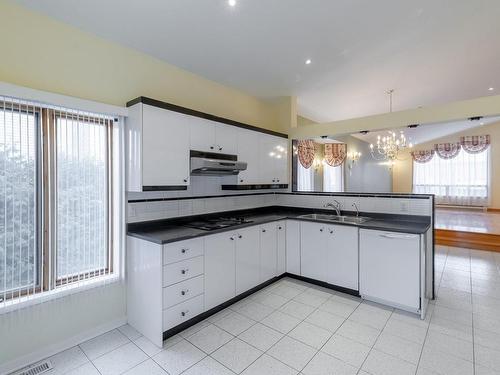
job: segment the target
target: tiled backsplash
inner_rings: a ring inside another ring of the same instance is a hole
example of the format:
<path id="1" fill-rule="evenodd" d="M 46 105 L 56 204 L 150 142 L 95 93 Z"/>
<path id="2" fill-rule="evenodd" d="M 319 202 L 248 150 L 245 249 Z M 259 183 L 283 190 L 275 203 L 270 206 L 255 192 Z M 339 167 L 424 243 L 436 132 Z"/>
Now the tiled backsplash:
<path id="1" fill-rule="evenodd" d="M 353 202 L 357 205 L 360 211 L 369 213 L 373 212 L 393 214 L 432 216 L 432 202 L 431 198 L 423 199 L 404 197 L 395 197 L 359 196 L 335 196 L 291 194 L 270 192 L 266 194 L 242 194 L 235 191 L 234 196 L 212 197 L 206 197 L 207 193 L 205 190 L 203 197 L 188 196 L 188 199 L 175 199 L 181 196 L 171 196 L 173 192 L 155 193 L 149 193 L 147 197 L 129 197 L 129 199 L 174 199 L 153 201 L 133 202 L 128 203 L 128 222 L 136 222 L 218 212 L 254 208 L 276 205 L 283 206 L 311 208 L 321 209 L 327 203 L 336 200 L 341 203 L 341 210 L 354 211 Z M 221 192 L 220 195 L 228 192 Z"/>

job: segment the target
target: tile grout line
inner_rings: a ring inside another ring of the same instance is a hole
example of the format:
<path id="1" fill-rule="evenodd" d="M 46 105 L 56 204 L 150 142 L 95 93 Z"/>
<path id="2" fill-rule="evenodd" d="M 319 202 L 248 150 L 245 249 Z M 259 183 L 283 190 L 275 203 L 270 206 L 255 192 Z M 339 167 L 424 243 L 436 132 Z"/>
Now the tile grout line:
<path id="1" fill-rule="evenodd" d="M 394 309 L 392 309 L 391 313 L 384 326 L 380 331 L 371 347 L 370 346 L 370 350 L 360 366 L 357 372 L 358 375 L 360 372 L 360 371 L 364 371 L 368 373 L 370 373 L 369 371 L 363 370 L 362 370 L 363 366 L 368 358 L 370 354 L 373 350 L 380 336 L 386 327 L 388 323 L 394 312 Z M 398 357 L 392 356 L 396 358 Z"/>
<path id="2" fill-rule="evenodd" d="M 422 356 L 427 338 L 428 332 L 429 332 L 432 319 L 432 315 L 434 312 L 434 310 L 436 307 L 435 303 L 431 314 L 429 322 L 424 339 L 417 364 L 416 372 L 418 372 L 419 367 Z M 445 271 L 448 258 L 449 251 L 449 247 L 447 245 L 446 250 L 446 255 L 443 267 L 443 271 L 441 273 L 439 284 L 436 291 L 435 299 L 439 298 L 438 297 L 437 295 L 439 291 L 443 275 Z"/>

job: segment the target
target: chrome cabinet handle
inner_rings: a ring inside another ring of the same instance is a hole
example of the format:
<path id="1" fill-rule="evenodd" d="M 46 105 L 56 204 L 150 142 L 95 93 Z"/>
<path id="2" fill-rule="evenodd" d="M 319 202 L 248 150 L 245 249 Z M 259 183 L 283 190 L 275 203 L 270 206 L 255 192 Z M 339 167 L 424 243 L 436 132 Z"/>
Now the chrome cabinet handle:
<path id="1" fill-rule="evenodd" d="M 323 232 L 323 228 L 320 228 L 320 232 Z"/>
<path id="2" fill-rule="evenodd" d="M 187 272 L 190 270 L 186 268 L 186 269 L 181 270 L 181 274 L 183 274 L 183 275 L 187 273 Z"/>
<path id="3" fill-rule="evenodd" d="M 238 235 L 238 237 L 240 240 L 243 236 L 242 235 Z"/>
<path id="4" fill-rule="evenodd" d="M 182 250 L 181 248 L 181 253 L 184 254 L 190 249 L 188 248 L 183 248 Z"/>
<path id="5" fill-rule="evenodd" d="M 236 237 L 232 236 L 231 235 L 230 240 L 234 241 L 236 239 L 234 238 Z"/>
<path id="6" fill-rule="evenodd" d="M 242 179 L 240 179 L 241 184 L 244 180 Z"/>
<path id="7" fill-rule="evenodd" d="M 282 226 L 279 226 L 278 229 L 281 230 L 282 230 Z"/>
<path id="8" fill-rule="evenodd" d="M 214 146 L 210 146 L 210 149 L 213 150 L 214 148 Z"/>
<path id="9" fill-rule="evenodd" d="M 335 232 L 332 230 L 330 230 L 329 233 L 332 234 Z"/>
<path id="10" fill-rule="evenodd" d="M 186 295 L 189 291 L 187 288 L 186 290 L 182 290 L 181 293 L 182 296 Z"/>
<path id="11" fill-rule="evenodd" d="M 219 146 L 218 147 L 219 151 L 222 151 L 223 149 L 223 147 Z"/>
<path id="12" fill-rule="evenodd" d="M 390 239 L 407 239 L 416 238 L 417 236 L 418 235 L 408 234 L 394 234 L 384 233 L 386 234 L 381 234 L 378 236 Z"/>
<path id="13" fill-rule="evenodd" d="M 184 317 L 189 313 L 189 310 L 186 310 L 181 312 L 181 316 Z"/>
<path id="14" fill-rule="evenodd" d="M 188 182 L 188 181 L 187 177 L 186 179 L 183 179 L 183 182 Z"/>
<path id="15" fill-rule="evenodd" d="M 266 229 L 262 229 L 262 232 L 265 233 L 266 231 Z"/>

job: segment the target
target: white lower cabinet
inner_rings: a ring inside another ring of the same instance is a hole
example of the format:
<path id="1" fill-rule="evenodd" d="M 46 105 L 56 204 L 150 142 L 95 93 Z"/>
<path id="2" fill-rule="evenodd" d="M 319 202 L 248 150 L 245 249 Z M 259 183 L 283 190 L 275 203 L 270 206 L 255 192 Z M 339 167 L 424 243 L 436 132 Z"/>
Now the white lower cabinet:
<path id="1" fill-rule="evenodd" d="M 329 283 L 330 284 L 356 290 L 358 290 L 358 229 L 353 227 L 338 225 L 330 225 L 317 223 L 301 222 L 301 275 L 310 278 Z"/>
<path id="2" fill-rule="evenodd" d="M 286 225 L 286 258 L 285 262 L 286 268 L 286 272 L 292 274 L 301 275 L 301 251 L 300 228 L 300 222 L 292 220 L 287 220 Z"/>
<path id="3" fill-rule="evenodd" d="M 286 272 L 286 236 L 287 228 L 286 221 L 281 221 L 276 224 L 277 251 L 276 276 L 281 275 Z"/>
<path id="4" fill-rule="evenodd" d="M 208 310 L 234 297 L 236 292 L 235 291 L 235 242 L 237 239 L 237 235 L 230 233 L 222 233 L 220 234 L 212 235 L 205 237 L 205 296 L 205 309 Z"/>
<path id="5" fill-rule="evenodd" d="M 364 298 L 414 312 L 418 312 L 420 308 L 420 235 L 410 234 L 360 229 L 360 257 L 359 261 L 360 279 L 360 294 Z"/>
<path id="6" fill-rule="evenodd" d="M 235 242 L 236 256 L 235 264 L 236 272 L 236 295 L 244 292 L 256 286 L 260 283 L 260 266 L 259 237 L 259 229 L 258 225 L 253 227 L 247 228 L 238 231 Z"/>
<path id="7" fill-rule="evenodd" d="M 275 222 L 271 222 L 260 226 L 260 281 L 264 282 L 271 279 L 276 276 L 277 260 L 277 228 Z"/>
<path id="8" fill-rule="evenodd" d="M 163 308 L 166 309 L 185 301 L 191 298 L 195 297 L 204 293 L 204 276 L 200 275 L 191 279 L 163 288 Z"/>
<path id="9" fill-rule="evenodd" d="M 172 307 L 163 311 L 163 331 L 167 330 L 180 324 L 200 314 L 204 311 L 204 299 L 202 294 L 198 296 L 193 298 Z"/>
<path id="10" fill-rule="evenodd" d="M 327 225 L 310 222 L 302 222 L 300 225 L 300 242 L 301 276 L 326 282 L 328 273 L 327 266 L 327 244 L 326 229 Z"/>
<path id="11" fill-rule="evenodd" d="M 358 228 L 338 225 L 330 225 L 326 227 L 327 245 L 327 276 L 326 281 L 330 284 L 339 286 L 355 290 L 358 290 Z"/>

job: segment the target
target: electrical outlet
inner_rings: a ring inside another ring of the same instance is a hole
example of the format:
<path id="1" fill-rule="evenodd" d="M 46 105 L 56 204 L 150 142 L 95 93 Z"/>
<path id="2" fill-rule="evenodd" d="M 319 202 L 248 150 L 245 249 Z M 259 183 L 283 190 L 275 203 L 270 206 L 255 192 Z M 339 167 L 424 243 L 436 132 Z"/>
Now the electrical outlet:
<path id="1" fill-rule="evenodd" d="M 408 213 L 409 211 L 409 202 L 407 201 L 404 201 L 400 202 L 400 212 L 403 213 Z"/>

